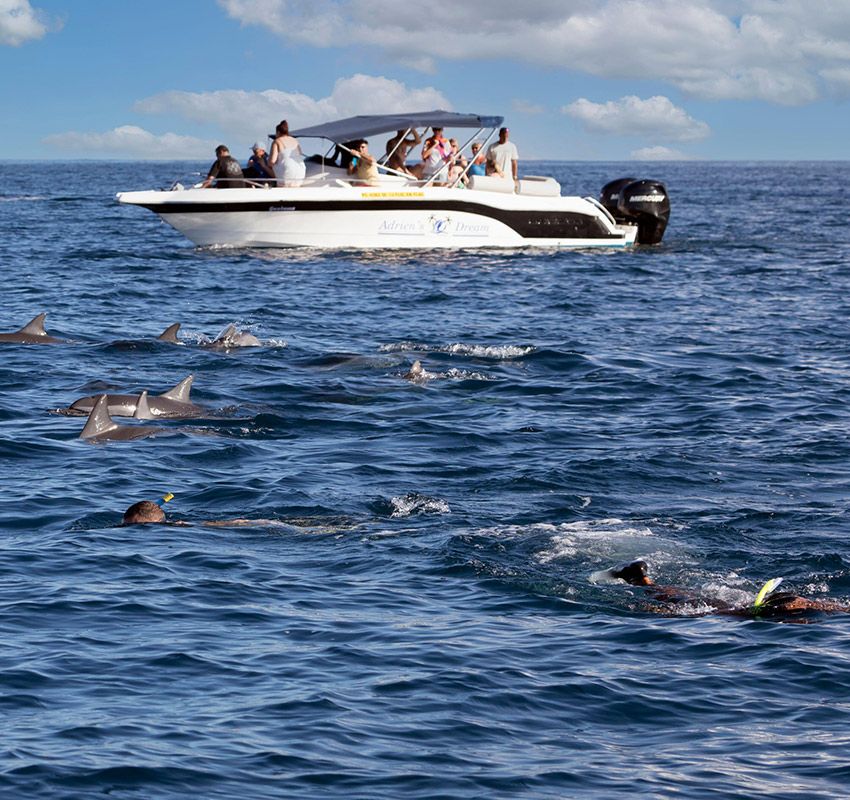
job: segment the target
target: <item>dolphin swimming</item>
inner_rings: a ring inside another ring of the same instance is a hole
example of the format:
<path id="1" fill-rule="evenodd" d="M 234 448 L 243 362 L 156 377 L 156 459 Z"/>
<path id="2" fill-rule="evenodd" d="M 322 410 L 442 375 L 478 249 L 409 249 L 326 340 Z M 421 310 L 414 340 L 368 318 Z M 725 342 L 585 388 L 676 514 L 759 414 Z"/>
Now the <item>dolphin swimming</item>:
<path id="1" fill-rule="evenodd" d="M 230 324 L 218 335 L 214 341 L 204 346 L 214 349 L 227 349 L 239 347 L 257 347 L 262 346 L 262 342 L 254 335 L 242 330 L 237 329 L 234 324 Z"/>
<path id="2" fill-rule="evenodd" d="M 405 379 L 415 383 L 423 383 L 427 381 L 429 376 L 419 360 L 415 360 L 411 366 L 410 370 L 403 376 Z"/>
<path id="3" fill-rule="evenodd" d="M 98 398 L 79 437 L 79 438 L 94 442 L 111 441 L 126 441 L 151 436 L 164 431 L 156 426 L 128 425 L 119 425 L 109 416 L 107 395 L 103 394 Z M 142 408 L 146 407 L 147 394 L 145 390 L 140 397 L 138 405 Z"/>
<path id="4" fill-rule="evenodd" d="M 147 391 L 143 392 L 145 401 L 142 413 L 149 416 L 136 417 L 144 419 L 167 418 L 182 419 L 204 417 L 208 415 L 208 411 L 202 407 L 194 404 L 189 397 L 194 376 L 190 375 L 172 388 L 160 395 L 150 396 Z M 101 396 L 107 396 L 108 413 L 113 416 L 132 417 L 137 415 L 141 394 L 107 394 L 82 397 L 72 403 L 63 413 L 74 414 L 90 413 Z"/>
<path id="5" fill-rule="evenodd" d="M 64 340 L 51 336 L 45 331 L 44 324 L 46 313 L 41 313 L 35 317 L 18 331 L 0 334 L 0 342 L 7 343 L 30 344 L 49 344 L 64 343 Z"/>
<path id="6" fill-rule="evenodd" d="M 200 344 L 202 348 L 224 350 L 241 347 L 258 347 L 262 346 L 261 340 L 249 332 L 238 329 L 235 324 L 230 324 L 213 340 Z M 184 344 L 176 335 L 181 326 L 179 322 L 171 325 L 162 332 L 156 339 L 173 344 Z"/>
<path id="7" fill-rule="evenodd" d="M 166 328 L 157 338 L 158 340 L 173 344 L 183 344 L 177 337 L 177 333 L 182 323 L 177 322 Z"/>

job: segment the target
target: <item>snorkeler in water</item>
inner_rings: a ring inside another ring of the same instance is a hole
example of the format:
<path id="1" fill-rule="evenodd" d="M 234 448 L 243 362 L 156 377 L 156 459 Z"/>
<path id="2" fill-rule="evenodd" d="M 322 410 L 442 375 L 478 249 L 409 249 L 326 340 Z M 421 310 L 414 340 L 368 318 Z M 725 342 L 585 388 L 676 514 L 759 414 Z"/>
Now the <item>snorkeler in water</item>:
<path id="1" fill-rule="evenodd" d="M 183 526 L 189 526 L 194 524 L 183 520 L 171 520 L 167 519 L 163 506 L 174 498 L 173 493 L 167 493 L 160 502 L 145 500 L 133 504 L 123 513 L 122 526 L 146 524 L 161 524 Z M 202 521 L 198 524 L 207 527 L 290 527 L 279 520 L 261 519 L 237 519 Z"/>
<path id="2" fill-rule="evenodd" d="M 775 592 L 782 581 L 782 578 L 774 578 L 763 585 L 752 605 L 744 607 L 733 607 L 723 601 L 715 599 L 707 600 L 716 609 L 710 613 L 746 617 L 760 617 L 791 620 L 816 612 L 850 612 L 850 606 L 833 600 L 815 600 L 804 598 L 789 592 Z M 651 598 L 665 605 L 651 607 L 651 611 L 658 613 L 674 614 L 672 607 L 676 604 L 701 599 L 698 595 L 680 587 L 658 585 L 648 575 L 648 568 L 645 561 L 639 559 L 608 571 L 610 577 L 622 580 L 631 585 L 646 587 Z"/>
<path id="3" fill-rule="evenodd" d="M 153 524 L 187 527 L 195 525 L 226 528 L 237 527 L 262 528 L 280 528 L 294 531 L 308 529 L 313 533 L 340 533 L 357 527 L 357 523 L 349 520 L 339 521 L 298 519 L 287 522 L 277 519 L 255 518 L 239 518 L 220 520 L 202 520 L 198 522 L 168 519 L 163 506 L 175 497 L 169 491 L 159 502 L 147 500 L 140 501 L 127 508 L 123 515 L 121 526 Z"/>

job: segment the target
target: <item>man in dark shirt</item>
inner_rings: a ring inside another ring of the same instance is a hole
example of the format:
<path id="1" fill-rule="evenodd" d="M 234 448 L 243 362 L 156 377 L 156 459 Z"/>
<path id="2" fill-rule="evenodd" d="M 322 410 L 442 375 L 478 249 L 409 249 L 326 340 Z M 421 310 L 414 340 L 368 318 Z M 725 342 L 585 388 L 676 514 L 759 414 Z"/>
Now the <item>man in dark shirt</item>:
<path id="1" fill-rule="evenodd" d="M 206 179 L 203 183 L 203 188 L 209 188 L 215 179 L 215 188 L 245 188 L 244 175 L 238 162 L 230 155 L 229 148 L 224 145 L 220 145 L 215 149 L 217 159 L 210 168 Z"/>
<path id="2" fill-rule="evenodd" d="M 274 174 L 268 164 L 268 157 L 264 145 L 258 142 L 252 146 L 253 154 L 248 161 L 244 173 L 244 177 L 255 183 L 266 184 L 272 184 L 276 183 Z"/>

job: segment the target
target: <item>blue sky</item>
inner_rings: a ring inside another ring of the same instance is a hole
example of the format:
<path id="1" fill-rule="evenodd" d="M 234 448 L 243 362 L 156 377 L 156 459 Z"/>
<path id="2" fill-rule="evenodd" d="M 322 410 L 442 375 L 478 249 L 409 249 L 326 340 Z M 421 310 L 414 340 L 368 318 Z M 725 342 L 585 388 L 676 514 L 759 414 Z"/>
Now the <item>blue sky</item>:
<path id="1" fill-rule="evenodd" d="M 0 0 L 0 159 L 169 158 L 209 159 L 217 143 L 225 141 L 240 158 L 283 117 L 295 128 L 354 114 L 444 108 L 505 116 L 521 157 L 574 160 L 685 159 L 846 159 L 850 140 L 850 0 L 458 0 L 403 4 L 393 0 L 29 0 Z"/>

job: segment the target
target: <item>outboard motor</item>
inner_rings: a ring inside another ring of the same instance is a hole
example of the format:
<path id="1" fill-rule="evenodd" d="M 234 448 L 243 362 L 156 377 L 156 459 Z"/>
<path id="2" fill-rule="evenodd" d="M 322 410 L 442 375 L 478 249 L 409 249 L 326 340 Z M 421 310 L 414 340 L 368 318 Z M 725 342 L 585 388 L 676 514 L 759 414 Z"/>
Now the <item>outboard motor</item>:
<path id="1" fill-rule="evenodd" d="M 600 201 L 618 222 L 632 223 L 638 225 L 637 244 L 657 244 L 661 242 L 669 219 L 670 211 L 669 197 L 664 185 L 658 181 L 623 178 L 608 183 L 601 191 Z M 616 192 L 617 200 L 613 199 Z"/>
<path id="2" fill-rule="evenodd" d="M 670 204 L 665 186 L 658 181 L 640 180 L 627 185 L 621 190 L 619 208 L 624 215 L 635 220 L 638 226 L 637 243 L 642 244 L 659 244 L 662 239 L 670 216 Z"/>
<path id="3" fill-rule="evenodd" d="M 626 218 L 619 210 L 620 194 L 621 190 L 627 185 L 636 181 L 638 178 L 630 177 L 625 177 L 610 182 L 603 187 L 600 193 L 599 201 L 614 218 L 618 222 L 625 222 Z"/>

